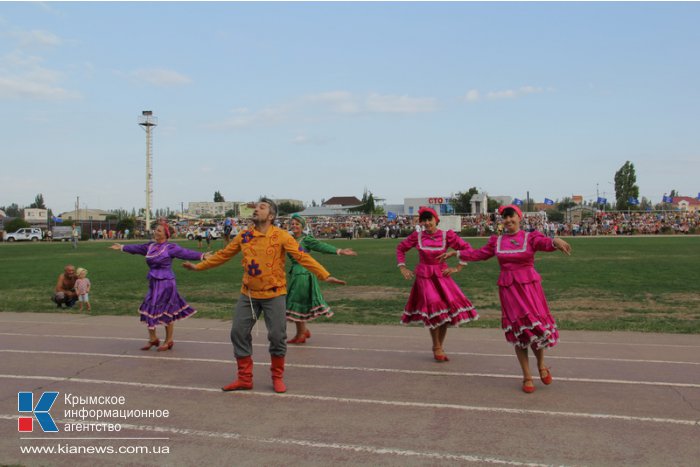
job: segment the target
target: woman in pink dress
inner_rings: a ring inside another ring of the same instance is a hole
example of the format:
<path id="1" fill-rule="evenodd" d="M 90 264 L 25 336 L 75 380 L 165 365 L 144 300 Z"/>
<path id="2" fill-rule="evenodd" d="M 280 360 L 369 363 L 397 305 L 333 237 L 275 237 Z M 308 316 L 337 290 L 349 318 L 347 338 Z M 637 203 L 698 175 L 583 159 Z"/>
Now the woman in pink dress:
<path id="1" fill-rule="evenodd" d="M 504 233 L 500 235 L 493 235 L 485 246 L 479 249 L 459 251 L 460 263 L 467 261 L 481 261 L 496 256 L 501 270 L 498 282 L 502 314 L 502 326 L 507 341 L 514 345 L 516 354 L 523 373 L 522 391 L 532 393 L 535 389 L 529 367 L 528 354 L 528 347 L 532 348 L 536 358 L 541 381 L 546 385 L 551 384 L 552 380 L 551 372 L 544 362 L 544 348 L 556 346 L 559 336 L 555 321 L 550 313 L 541 284 L 541 278 L 534 268 L 534 256 L 537 251 L 552 251 L 559 250 L 569 255 L 571 251 L 570 244 L 559 238 L 548 238 L 538 231 L 526 232 L 519 230 L 523 212 L 516 206 L 508 205 L 499 208 L 499 213 L 503 217 Z M 444 259 L 456 254 L 451 252 L 443 255 L 439 259 Z"/>
<path id="2" fill-rule="evenodd" d="M 472 248 L 451 230 L 445 231 L 438 229 L 439 217 L 433 209 L 422 207 L 419 210 L 419 219 L 422 229 L 411 234 L 397 246 L 397 258 L 398 266 L 405 279 L 415 279 L 409 298 L 401 318 L 403 324 L 418 322 L 429 328 L 432 341 L 434 357 L 438 362 L 444 362 L 449 360 L 443 349 L 447 326 L 456 326 L 478 318 L 478 314 L 471 303 L 457 285 L 451 275 L 462 269 L 461 264 L 454 268 L 448 267 L 444 260 L 437 258 L 449 248 L 457 250 Z M 412 248 L 416 248 L 419 253 L 419 262 L 414 273 L 405 266 L 405 253 Z"/>

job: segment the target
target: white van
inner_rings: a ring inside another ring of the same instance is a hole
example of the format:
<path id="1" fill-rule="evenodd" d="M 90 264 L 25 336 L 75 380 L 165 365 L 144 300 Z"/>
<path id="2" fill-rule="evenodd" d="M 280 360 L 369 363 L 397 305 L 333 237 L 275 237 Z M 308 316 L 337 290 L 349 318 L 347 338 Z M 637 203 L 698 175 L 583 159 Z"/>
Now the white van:
<path id="1" fill-rule="evenodd" d="M 40 241 L 43 237 L 41 229 L 37 228 L 21 228 L 15 232 L 9 233 L 5 233 L 4 239 L 9 242 L 20 241 L 24 240 L 31 241 Z"/>

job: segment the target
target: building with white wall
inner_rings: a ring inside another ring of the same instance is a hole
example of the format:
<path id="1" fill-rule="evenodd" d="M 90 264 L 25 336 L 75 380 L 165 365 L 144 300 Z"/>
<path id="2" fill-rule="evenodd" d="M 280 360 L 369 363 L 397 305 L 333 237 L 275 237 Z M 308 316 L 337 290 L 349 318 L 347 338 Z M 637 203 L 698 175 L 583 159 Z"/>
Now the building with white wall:
<path id="1" fill-rule="evenodd" d="M 190 216 L 201 217 L 201 216 L 208 217 L 225 216 L 226 212 L 233 210 L 235 211 L 240 202 L 228 201 L 224 201 L 222 202 L 189 202 L 187 212 Z"/>
<path id="2" fill-rule="evenodd" d="M 436 195 L 423 198 L 404 198 L 404 215 L 417 215 L 420 207 L 424 206 L 433 208 L 440 215 L 450 214 L 454 213 L 454 207 L 450 204 L 451 198 L 448 196 L 442 196 Z"/>
<path id="3" fill-rule="evenodd" d="M 27 223 L 32 224 L 46 224 L 48 217 L 48 209 L 32 208 L 24 208 L 24 219 Z"/>

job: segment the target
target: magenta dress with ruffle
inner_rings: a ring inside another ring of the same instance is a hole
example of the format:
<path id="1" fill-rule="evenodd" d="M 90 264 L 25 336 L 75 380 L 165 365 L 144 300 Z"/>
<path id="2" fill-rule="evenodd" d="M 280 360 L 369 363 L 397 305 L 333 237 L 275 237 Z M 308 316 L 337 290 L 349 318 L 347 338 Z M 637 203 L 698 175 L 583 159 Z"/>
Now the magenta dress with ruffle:
<path id="1" fill-rule="evenodd" d="M 401 318 L 401 323 L 406 324 L 415 322 L 422 323 L 425 327 L 436 328 L 445 324 L 456 326 L 473 320 L 477 320 L 479 316 L 474 307 L 458 286 L 452 277 L 446 277 L 442 275 L 443 270 L 448 268 L 446 261 L 438 261 L 437 257 L 449 248 L 456 250 L 466 249 L 471 251 L 471 246 L 451 230 L 443 231 L 438 229 L 432 235 L 425 232 L 413 232 L 397 246 L 397 260 L 399 264 L 405 264 L 405 253 L 412 248 L 416 248 L 419 253 L 419 262 L 415 270 L 415 280 Z"/>
<path id="2" fill-rule="evenodd" d="M 535 251 L 555 251 L 553 240 L 536 231 L 526 232 L 521 230 L 514 234 L 493 235 L 484 247 L 474 250 L 462 250 L 459 254 L 460 260 L 469 262 L 486 260 L 494 256 L 497 257 L 501 270 L 498 282 L 502 314 L 502 326 L 507 341 L 519 348 L 533 347 L 535 350 L 555 346 L 560 338 L 555 321 L 550 312 L 541 283 L 541 277 L 534 268 Z"/>

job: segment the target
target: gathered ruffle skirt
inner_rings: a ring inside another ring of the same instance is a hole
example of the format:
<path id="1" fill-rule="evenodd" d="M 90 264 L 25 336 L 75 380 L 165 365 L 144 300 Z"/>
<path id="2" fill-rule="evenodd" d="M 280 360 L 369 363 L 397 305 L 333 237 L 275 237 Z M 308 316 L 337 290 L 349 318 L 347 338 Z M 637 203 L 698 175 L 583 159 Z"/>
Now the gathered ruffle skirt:
<path id="1" fill-rule="evenodd" d="M 428 328 L 436 328 L 445 324 L 455 326 L 478 319 L 479 315 L 472 304 L 452 278 L 448 277 L 433 275 L 429 277 L 423 277 L 417 275 L 401 318 L 401 324 L 421 323 Z"/>
<path id="2" fill-rule="evenodd" d="M 297 322 L 304 321 L 311 321 L 319 317 L 324 316 L 328 318 L 334 315 L 330 307 L 324 299 L 322 295 L 319 283 L 316 277 L 310 273 L 301 272 L 303 273 L 295 273 L 290 275 L 287 289 L 286 306 L 286 315 L 288 320 Z"/>
<path id="3" fill-rule="evenodd" d="M 499 286 L 499 294 L 502 312 L 502 327 L 507 341 L 517 347 L 523 349 L 530 347 L 537 349 L 542 349 L 555 346 L 558 342 L 559 335 L 556 323 L 549 310 L 545 295 L 540 282 L 536 281 L 525 283 L 519 283 L 514 281 L 508 286 Z"/>
<path id="4" fill-rule="evenodd" d="M 158 325 L 167 325 L 175 321 L 186 318 L 196 313 L 196 310 L 186 303 L 184 299 L 178 293 L 175 279 L 162 279 L 160 280 L 149 278 L 149 289 L 139 309 L 140 317 L 140 321 L 145 323 L 149 329 L 153 329 Z"/>

